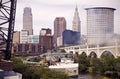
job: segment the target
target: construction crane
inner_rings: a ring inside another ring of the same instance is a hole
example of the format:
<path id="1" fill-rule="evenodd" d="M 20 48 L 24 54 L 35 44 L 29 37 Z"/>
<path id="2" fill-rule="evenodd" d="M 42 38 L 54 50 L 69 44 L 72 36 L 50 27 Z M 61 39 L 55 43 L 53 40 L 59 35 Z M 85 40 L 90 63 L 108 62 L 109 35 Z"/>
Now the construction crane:
<path id="1" fill-rule="evenodd" d="M 4 56 L 5 61 L 6 60 L 10 60 L 11 56 L 12 43 L 14 30 L 15 19 L 16 9 L 17 0 L 0 0 L 0 52 L 3 52 Z"/>

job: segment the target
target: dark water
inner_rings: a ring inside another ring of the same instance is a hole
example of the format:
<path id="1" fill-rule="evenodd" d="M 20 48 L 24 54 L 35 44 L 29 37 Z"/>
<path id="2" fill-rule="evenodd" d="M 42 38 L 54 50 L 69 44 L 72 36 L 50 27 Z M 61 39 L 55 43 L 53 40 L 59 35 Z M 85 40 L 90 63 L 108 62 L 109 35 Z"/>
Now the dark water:
<path id="1" fill-rule="evenodd" d="M 70 78 L 73 79 L 112 79 L 110 78 L 104 77 L 100 75 L 88 74 L 81 74 L 77 77 L 79 78 Z"/>

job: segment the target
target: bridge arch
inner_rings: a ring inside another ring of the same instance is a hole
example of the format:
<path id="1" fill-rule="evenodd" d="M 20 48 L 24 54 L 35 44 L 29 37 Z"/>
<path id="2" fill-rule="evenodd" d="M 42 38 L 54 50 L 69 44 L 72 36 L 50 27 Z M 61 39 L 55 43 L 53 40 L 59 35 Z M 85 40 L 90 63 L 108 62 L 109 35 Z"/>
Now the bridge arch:
<path id="1" fill-rule="evenodd" d="M 73 51 L 69 51 L 69 53 L 73 54 Z"/>
<path id="2" fill-rule="evenodd" d="M 89 53 L 91 54 L 88 55 L 89 58 L 97 58 L 97 56 L 96 52 L 93 51 Z"/>
<path id="3" fill-rule="evenodd" d="M 103 51 L 100 57 L 105 57 L 103 56 L 110 57 L 115 57 L 113 53 L 110 51 L 106 50 L 104 51 Z"/>
<path id="4" fill-rule="evenodd" d="M 86 51 L 85 53 L 84 51 L 80 54 L 82 55 L 86 57 L 87 57 Z"/>

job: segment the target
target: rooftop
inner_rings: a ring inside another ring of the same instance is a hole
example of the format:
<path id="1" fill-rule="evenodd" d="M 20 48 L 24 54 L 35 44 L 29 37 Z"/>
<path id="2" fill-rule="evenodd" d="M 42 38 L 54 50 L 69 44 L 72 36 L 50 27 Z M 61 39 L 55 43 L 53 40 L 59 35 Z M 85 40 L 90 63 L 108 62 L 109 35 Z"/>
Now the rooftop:
<path id="1" fill-rule="evenodd" d="M 115 8 L 105 7 L 93 7 L 89 8 L 85 8 L 85 10 L 94 9 L 108 9 L 117 10 Z"/>

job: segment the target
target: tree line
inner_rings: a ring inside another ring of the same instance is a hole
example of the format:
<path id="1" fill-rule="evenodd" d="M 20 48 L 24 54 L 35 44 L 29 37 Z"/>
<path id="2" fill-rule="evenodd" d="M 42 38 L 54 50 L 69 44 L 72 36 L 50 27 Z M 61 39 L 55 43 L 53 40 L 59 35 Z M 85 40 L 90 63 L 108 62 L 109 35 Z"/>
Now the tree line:
<path id="1" fill-rule="evenodd" d="M 62 72 L 57 72 L 53 70 L 51 70 L 46 67 L 41 65 L 39 66 L 30 66 L 26 64 L 24 64 L 22 60 L 19 58 L 15 58 L 15 57 L 11 59 L 13 62 L 13 70 L 16 72 L 18 72 L 22 74 L 22 79 L 69 79 L 69 77 L 67 76 L 68 75 Z"/>
<path id="2" fill-rule="evenodd" d="M 120 78 L 120 57 L 115 58 L 113 57 L 104 56 L 101 58 L 95 58 L 85 57 L 87 56 L 80 54 L 82 55 L 78 55 L 77 57 L 77 61 L 79 64 L 79 71 L 80 73 L 83 72 L 95 73 L 103 75 L 110 77 L 116 78 Z"/>

